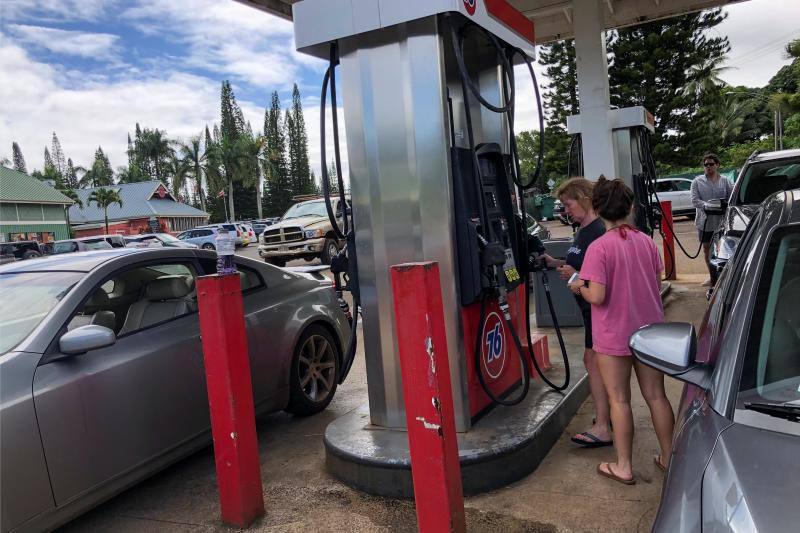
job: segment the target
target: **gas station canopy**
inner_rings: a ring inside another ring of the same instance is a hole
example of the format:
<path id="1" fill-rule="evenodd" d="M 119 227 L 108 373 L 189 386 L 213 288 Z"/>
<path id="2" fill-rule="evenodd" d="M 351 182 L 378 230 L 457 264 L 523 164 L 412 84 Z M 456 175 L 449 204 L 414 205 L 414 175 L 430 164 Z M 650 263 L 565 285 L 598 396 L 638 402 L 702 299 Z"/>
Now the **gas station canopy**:
<path id="1" fill-rule="evenodd" d="M 743 1 L 745 0 L 604 0 L 604 29 L 610 29 L 633 25 Z M 573 10 L 573 0 L 508 0 L 508 3 L 534 22 L 537 42 L 542 43 L 572 37 L 574 33 Z M 288 20 L 292 20 L 292 4 L 303 0 L 238 0 L 243 3 Z M 352 0 L 330 0 L 332 1 L 350 5 Z"/>

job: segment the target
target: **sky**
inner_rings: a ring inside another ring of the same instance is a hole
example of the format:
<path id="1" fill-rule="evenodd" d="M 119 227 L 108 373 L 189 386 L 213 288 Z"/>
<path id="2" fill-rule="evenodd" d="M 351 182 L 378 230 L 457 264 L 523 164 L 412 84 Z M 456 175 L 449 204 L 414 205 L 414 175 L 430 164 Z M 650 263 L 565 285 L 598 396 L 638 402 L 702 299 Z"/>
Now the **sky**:
<path id="1" fill-rule="evenodd" d="M 319 90 L 325 62 L 295 52 L 291 23 L 229 0 L 2 0 L 0 7 L 0 157 L 11 157 L 11 141 L 19 142 L 29 171 L 42 168 L 44 147 L 48 145 L 55 130 L 66 155 L 77 165 L 89 167 L 96 147 L 101 146 L 115 168 L 126 164 L 127 132 L 133 133 L 137 120 L 142 127 L 159 128 L 173 138 L 188 139 L 219 120 L 219 96 L 221 80 L 229 79 L 246 118 L 257 132 L 263 127 L 264 107 L 268 105 L 272 91 L 278 91 L 284 108 L 290 104 L 292 85 L 297 82 L 303 101 L 312 167 L 319 176 Z M 786 42 L 800 36 L 800 0 L 751 0 L 725 8 L 730 17 L 714 30 L 729 37 L 732 47 L 724 80 L 733 85 L 763 86 L 786 60 L 781 53 Z M 531 86 L 525 71 L 518 74 L 516 131 L 535 128 L 537 121 Z"/>

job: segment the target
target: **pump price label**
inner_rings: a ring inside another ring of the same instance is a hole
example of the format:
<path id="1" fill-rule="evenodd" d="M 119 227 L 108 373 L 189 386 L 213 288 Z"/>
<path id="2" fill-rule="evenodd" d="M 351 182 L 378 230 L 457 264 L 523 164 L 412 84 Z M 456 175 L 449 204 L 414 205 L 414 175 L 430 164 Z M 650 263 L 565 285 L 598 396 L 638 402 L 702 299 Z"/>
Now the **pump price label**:
<path id="1" fill-rule="evenodd" d="M 521 280 L 519 273 L 515 267 L 511 267 L 511 268 L 504 270 L 505 276 L 508 282 L 511 283 Z"/>

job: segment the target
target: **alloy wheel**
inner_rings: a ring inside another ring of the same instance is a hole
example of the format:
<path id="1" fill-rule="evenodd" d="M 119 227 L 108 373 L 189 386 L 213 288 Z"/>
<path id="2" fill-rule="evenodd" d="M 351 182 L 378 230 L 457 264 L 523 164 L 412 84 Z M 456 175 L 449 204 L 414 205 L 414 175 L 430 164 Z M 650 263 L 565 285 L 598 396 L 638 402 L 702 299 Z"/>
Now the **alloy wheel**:
<path id="1" fill-rule="evenodd" d="M 336 371 L 335 352 L 327 339 L 320 335 L 312 335 L 306 341 L 301 348 L 298 360 L 298 374 L 300 382 L 300 387 L 307 398 L 314 402 L 320 402 L 325 400 L 331 392 L 334 386 L 336 378 Z"/>

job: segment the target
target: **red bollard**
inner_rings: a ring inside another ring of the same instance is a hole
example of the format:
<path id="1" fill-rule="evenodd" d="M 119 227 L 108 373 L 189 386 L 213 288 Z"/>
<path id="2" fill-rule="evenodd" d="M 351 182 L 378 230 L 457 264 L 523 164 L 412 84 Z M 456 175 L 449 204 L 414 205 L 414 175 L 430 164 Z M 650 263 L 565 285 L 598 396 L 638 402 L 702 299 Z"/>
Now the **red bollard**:
<path id="1" fill-rule="evenodd" d="M 395 316 L 405 407 L 418 526 L 420 533 L 465 532 L 465 520 L 462 485 L 455 427 L 451 384 L 438 263 L 426 262 L 391 266 Z"/>
<path id="2" fill-rule="evenodd" d="M 662 215 L 661 224 L 664 236 L 663 241 L 663 251 L 665 271 L 665 279 L 674 281 L 677 277 L 677 268 L 675 258 L 675 253 L 672 212 L 671 207 L 671 201 L 667 200 L 660 202 Z"/>
<path id="3" fill-rule="evenodd" d="M 240 279 L 237 274 L 204 276 L 197 279 L 197 298 L 214 448 L 222 521 L 243 529 L 265 513 L 256 434 L 251 376 L 243 310 Z"/>

